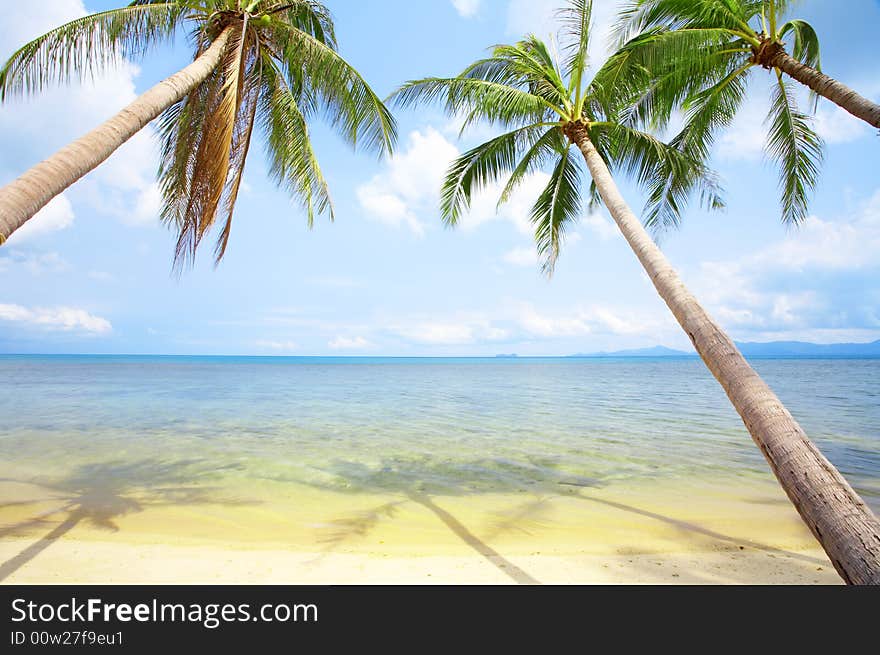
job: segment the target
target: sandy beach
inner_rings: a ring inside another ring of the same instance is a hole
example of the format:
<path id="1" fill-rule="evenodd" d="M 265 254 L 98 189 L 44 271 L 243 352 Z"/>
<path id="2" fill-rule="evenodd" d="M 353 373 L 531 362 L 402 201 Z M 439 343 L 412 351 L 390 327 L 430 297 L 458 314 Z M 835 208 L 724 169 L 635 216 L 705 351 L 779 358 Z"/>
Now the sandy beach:
<path id="1" fill-rule="evenodd" d="M 183 358 L 166 360 L 72 358 L 5 363 L 19 395 L 2 443 L 7 456 L 0 464 L 0 583 L 537 584 L 579 583 L 836 584 L 841 580 L 799 516 L 717 385 L 697 361 L 408 361 L 302 362 Z M 872 446 L 877 409 L 871 390 L 877 366 L 870 362 L 768 362 L 764 365 L 873 508 L 880 496 Z M 64 395 L 48 396 L 56 384 L 63 384 Z M 195 415 L 189 398 L 202 392 Z M 645 379 L 656 393 L 644 397 Z"/>
<path id="2" fill-rule="evenodd" d="M 6 583 L 135 583 L 392 584 L 839 584 L 840 579 L 784 497 L 770 484 L 751 484 L 743 495 L 724 488 L 585 489 L 561 485 L 557 495 L 523 493 L 463 499 L 422 496 L 354 497 L 302 489 L 294 500 L 188 506 L 150 507 L 148 498 L 103 497 L 54 513 L 48 498 L 37 512 L 33 506 L 8 502 L 0 510 L 4 537 L 0 544 L 0 578 Z M 4 498 L 33 496 L 37 489 L 4 483 Z"/>

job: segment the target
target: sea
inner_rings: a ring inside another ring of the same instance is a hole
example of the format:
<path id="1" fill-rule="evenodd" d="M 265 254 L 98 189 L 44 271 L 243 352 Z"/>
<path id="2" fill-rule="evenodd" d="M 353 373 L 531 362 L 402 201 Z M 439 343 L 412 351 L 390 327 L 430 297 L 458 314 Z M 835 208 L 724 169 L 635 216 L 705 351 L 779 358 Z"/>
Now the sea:
<path id="1" fill-rule="evenodd" d="M 718 384 L 697 358 L 358 358 L 91 356 L 0 356 L 0 536 L 39 536 L 66 520 L 108 538 L 121 529 L 138 530 L 155 542 L 197 540 L 295 543 L 297 548 L 319 550 L 368 539 L 373 524 L 397 520 L 396 535 L 417 534 L 425 526 L 394 519 L 394 507 L 410 503 L 458 509 L 474 533 L 489 534 L 489 517 L 506 516 L 511 538 L 539 539 L 543 531 L 573 520 L 569 505 L 565 515 L 525 516 L 517 529 L 515 509 L 527 499 L 543 502 L 566 493 L 589 494 L 626 507 L 665 498 L 649 512 L 678 519 L 693 504 L 707 517 L 758 512 L 761 502 L 797 522 L 762 456 Z M 760 359 L 751 362 L 820 448 L 875 511 L 880 511 L 880 360 Z M 760 525 L 773 526 L 775 513 Z"/>

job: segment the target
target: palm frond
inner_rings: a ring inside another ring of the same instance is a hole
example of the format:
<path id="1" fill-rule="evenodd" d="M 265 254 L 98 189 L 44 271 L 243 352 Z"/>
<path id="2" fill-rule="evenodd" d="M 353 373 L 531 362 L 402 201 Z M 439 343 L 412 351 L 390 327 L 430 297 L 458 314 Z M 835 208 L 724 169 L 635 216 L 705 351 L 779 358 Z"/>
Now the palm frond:
<path id="1" fill-rule="evenodd" d="M 517 165 L 513 170 L 498 201 L 498 207 L 509 201 L 511 196 L 527 176 L 543 168 L 554 155 L 558 155 L 566 149 L 567 145 L 561 129 L 557 126 L 552 126 L 524 153 Z"/>
<path id="2" fill-rule="evenodd" d="M 821 56 L 819 39 L 813 27 L 805 21 L 797 19 L 785 23 L 780 30 L 780 38 L 791 32 L 794 38 L 791 52 L 793 57 L 805 65 L 821 72 Z M 820 95 L 811 90 L 810 94 L 812 111 L 815 111 Z"/>
<path id="3" fill-rule="evenodd" d="M 557 13 L 561 23 L 561 33 L 567 40 L 566 49 L 568 54 L 565 64 L 564 73 L 569 79 L 569 95 L 575 96 L 575 107 L 580 107 L 583 96 L 583 76 L 588 64 L 588 56 L 590 43 L 592 11 L 592 0 L 569 0 L 568 6 Z"/>
<path id="4" fill-rule="evenodd" d="M 178 271 L 194 261 L 197 250 L 204 236 L 214 223 L 225 194 L 232 190 L 231 182 L 237 197 L 237 171 L 233 169 L 234 147 L 238 133 L 239 150 L 247 154 L 241 139 L 251 118 L 243 109 L 246 105 L 245 97 L 254 90 L 247 80 L 255 73 L 254 34 L 246 22 L 234 26 L 221 66 L 200 107 L 196 104 L 190 111 L 181 106 L 175 122 L 172 114 L 165 118 L 170 124 L 163 153 L 173 154 L 171 158 L 163 161 L 163 191 L 165 202 L 163 217 L 177 227 L 178 235 L 173 267 Z M 181 128 L 198 131 L 197 136 L 187 135 L 184 139 L 197 147 L 191 154 L 180 151 L 180 144 L 169 143 L 167 139 L 181 135 Z M 217 254 L 225 251 L 222 233 Z M 185 183 L 180 189 L 172 185 L 182 178 Z M 230 217 L 234 204 L 227 200 L 227 209 Z M 239 154 L 240 166 L 244 167 L 244 158 Z M 199 117 L 200 123 L 190 122 Z M 228 224 L 223 231 L 228 233 Z"/>
<path id="5" fill-rule="evenodd" d="M 715 84 L 691 96 L 682 104 L 685 111 L 685 125 L 672 142 L 677 147 L 702 161 L 708 160 L 717 133 L 722 129 L 728 127 L 743 104 L 748 86 L 748 78 L 746 74 L 751 65 L 747 63 L 741 67 L 733 71 Z"/>
<path id="6" fill-rule="evenodd" d="M 218 67 L 205 81 L 179 102 L 167 109 L 159 118 L 159 133 L 162 144 L 158 177 L 163 200 L 161 216 L 165 223 L 182 233 L 188 220 L 186 215 L 196 170 L 197 157 L 202 148 L 202 143 L 207 132 L 206 126 L 220 101 L 223 85 L 223 71 Z M 205 48 L 206 44 L 201 42 L 196 52 L 196 57 Z"/>
<path id="7" fill-rule="evenodd" d="M 792 56 L 800 62 L 817 70 L 821 71 L 821 63 L 820 46 L 817 34 L 812 26 L 804 20 L 795 19 L 788 22 L 780 28 L 780 36 L 784 37 L 790 31 L 794 38 L 792 49 Z"/>
<path id="8" fill-rule="evenodd" d="M 719 182 L 716 175 L 703 164 L 702 160 L 665 143 L 652 135 L 621 125 L 598 129 L 607 132 L 611 146 L 607 161 L 612 170 L 619 170 L 634 178 L 649 194 L 643 214 L 644 224 L 657 230 L 678 225 L 689 198 L 697 192 L 702 204 L 708 209 L 716 210 L 724 207 Z"/>
<path id="9" fill-rule="evenodd" d="M 499 179 L 517 166 L 518 153 L 525 149 L 530 148 L 541 135 L 540 125 L 531 125 L 517 129 L 494 138 L 466 152 L 455 160 L 450 167 L 444 180 L 441 195 L 441 215 L 448 225 L 455 226 L 459 221 L 463 213 L 469 209 L 473 194 Z"/>
<path id="10" fill-rule="evenodd" d="M 335 217 L 328 186 L 312 147 L 307 122 L 298 104 L 296 95 L 287 84 L 281 71 L 277 69 L 271 60 L 266 60 L 265 65 L 263 88 L 260 101 L 262 126 L 265 138 L 266 147 L 270 162 L 270 175 L 275 182 L 300 201 L 306 211 L 309 228 L 314 225 L 315 215 L 328 212 L 331 220 Z"/>
<path id="11" fill-rule="evenodd" d="M 10 94 L 30 94 L 39 92 L 52 83 L 64 83 L 77 79 L 83 80 L 96 76 L 125 57 L 130 58 L 142 56 L 149 48 L 166 39 L 170 39 L 181 21 L 189 10 L 185 4 L 176 1 L 135 5 L 92 14 L 69 22 L 29 42 L 14 53 L 0 70 L 0 101 Z"/>
<path id="12" fill-rule="evenodd" d="M 519 75 L 519 88 L 528 88 L 529 92 L 541 98 L 554 107 L 570 108 L 571 102 L 568 90 L 556 61 L 543 41 L 532 35 L 515 44 L 494 46 L 493 57 L 506 61 L 510 70 Z"/>
<path id="13" fill-rule="evenodd" d="M 270 4 L 261 4 L 260 13 L 274 18 L 279 17 L 288 25 L 310 35 L 320 42 L 335 50 L 337 49 L 337 42 L 334 23 L 329 9 L 321 3 L 313 0 L 298 0 L 294 2 L 287 0 L 276 0 Z"/>
<path id="14" fill-rule="evenodd" d="M 556 265 L 567 226 L 577 219 L 582 207 L 580 189 L 582 175 L 580 166 L 569 145 L 562 153 L 546 187 L 539 196 L 532 210 L 531 219 L 535 227 L 535 236 L 538 252 L 542 260 L 542 270 L 548 275 L 552 275 Z"/>
<path id="15" fill-rule="evenodd" d="M 629 106 L 622 118 L 629 124 L 641 124 L 663 129 L 676 109 L 696 94 L 719 83 L 750 60 L 752 51 L 738 39 L 731 40 L 723 29 L 686 29 L 671 31 L 665 27 L 656 27 L 648 30 L 627 42 L 609 60 L 594 80 L 595 93 L 601 97 L 617 98 L 616 86 L 624 85 Z"/>
<path id="16" fill-rule="evenodd" d="M 754 31 L 748 22 L 761 10 L 755 3 L 739 0 L 630 0 L 621 10 L 613 31 L 619 47 L 638 34 L 648 29 L 663 26 L 670 30 L 685 28 L 698 29 L 702 28 L 723 29 L 732 33 L 754 35 Z"/>
<path id="17" fill-rule="evenodd" d="M 376 152 L 379 156 L 392 153 L 397 136 L 395 120 L 389 110 L 357 71 L 331 47 L 309 34 L 285 23 L 272 23 L 275 28 L 272 40 L 278 60 L 294 89 L 299 84 L 305 84 L 316 98 L 320 98 L 320 106 L 330 124 L 340 129 L 341 133 L 352 145 Z"/>
<path id="18" fill-rule="evenodd" d="M 499 124 L 506 127 L 517 127 L 549 119 L 556 108 L 542 98 L 524 90 L 496 82 L 472 78 L 435 78 L 408 81 L 391 95 L 391 100 L 399 107 L 411 107 L 419 103 L 442 102 L 448 115 L 453 116 L 467 114 L 473 116 L 471 120 L 482 119 L 491 124 Z"/>
<path id="19" fill-rule="evenodd" d="M 226 252 L 229 240 L 234 212 L 242 183 L 259 106 L 262 78 L 262 63 L 254 59 L 250 62 L 244 61 L 245 75 L 240 86 L 241 92 L 230 148 L 230 164 L 222 200 L 222 211 L 225 217 L 224 224 L 215 247 L 215 264 L 219 264 Z M 244 58 L 256 58 L 256 51 L 242 53 Z"/>
<path id="20" fill-rule="evenodd" d="M 807 218 L 809 193 L 816 186 L 823 157 L 823 142 L 812 128 L 808 116 L 798 111 L 794 96 L 781 74 L 777 72 L 777 83 L 774 87 L 770 112 L 768 116 L 769 130 L 766 153 L 780 166 L 780 185 L 783 221 L 788 224 L 799 224 Z"/>

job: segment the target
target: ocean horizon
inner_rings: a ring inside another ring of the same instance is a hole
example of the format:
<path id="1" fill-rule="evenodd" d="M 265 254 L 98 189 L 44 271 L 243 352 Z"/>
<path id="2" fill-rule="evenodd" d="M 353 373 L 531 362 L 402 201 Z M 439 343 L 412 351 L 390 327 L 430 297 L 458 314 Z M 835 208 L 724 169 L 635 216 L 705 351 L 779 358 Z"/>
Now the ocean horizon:
<path id="1" fill-rule="evenodd" d="M 653 355 L 649 354 L 627 355 L 611 353 L 556 355 L 530 355 L 508 354 L 482 355 L 292 355 L 270 354 L 174 354 L 138 353 L 0 353 L 0 359 L 27 358 L 37 359 L 44 358 L 70 359 L 81 358 L 106 359 L 147 359 L 166 360 L 170 359 L 193 360 L 282 360 L 310 362 L 314 361 L 379 363 L 386 360 L 395 361 L 449 360 L 456 361 L 475 360 L 479 361 L 558 360 L 632 360 L 636 361 L 699 360 L 699 354 L 695 353 Z M 880 355 L 866 354 L 752 354 L 746 356 L 746 360 L 880 360 Z"/>

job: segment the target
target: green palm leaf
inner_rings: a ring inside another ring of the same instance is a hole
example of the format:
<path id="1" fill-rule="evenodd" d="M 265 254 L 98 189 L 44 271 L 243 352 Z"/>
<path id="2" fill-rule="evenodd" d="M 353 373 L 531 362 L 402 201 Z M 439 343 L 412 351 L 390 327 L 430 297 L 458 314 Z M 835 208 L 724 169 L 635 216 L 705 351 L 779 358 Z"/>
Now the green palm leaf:
<path id="1" fill-rule="evenodd" d="M 794 36 L 794 42 L 792 48 L 792 56 L 803 64 L 821 72 L 821 57 L 819 40 L 814 28 L 806 21 L 795 19 L 784 24 L 780 30 L 780 36 L 783 37 L 790 33 Z M 815 111 L 820 96 L 811 90 L 810 94 L 812 111 Z"/>
<path id="2" fill-rule="evenodd" d="M 450 167 L 443 184 L 441 196 L 441 215 L 448 225 L 455 226 L 459 221 L 463 213 L 470 207 L 473 194 L 494 182 L 517 166 L 517 156 L 519 152 L 531 146 L 540 136 L 540 125 L 530 125 L 502 135 L 470 150 L 455 160 Z"/>
<path id="3" fill-rule="evenodd" d="M 527 150 L 511 173 L 498 202 L 498 207 L 507 202 L 515 191 L 528 175 L 540 170 L 555 156 L 557 156 L 566 149 L 567 144 L 561 130 L 558 126 L 554 126 L 549 129 Z"/>
<path id="4" fill-rule="evenodd" d="M 553 106 L 544 99 L 521 89 L 501 83 L 471 78 L 426 78 L 405 83 L 390 97 L 399 107 L 410 107 L 420 103 L 439 101 L 443 103 L 448 114 L 452 116 L 467 114 L 471 123 L 478 120 L 507 127 L 517 127 L 552 118 Z"/>
<path id="5" fill-rule="evenodd" d="M 685 113 L 685 125 L 670 143 L 689 157 L 707 161 L 718 133 L 729 126 L 746 101 L 747 82 L 750 74 L 770 65 L 766 54 L 781 46 L 786 35 L 793 37 L 792 56 L 803 64 L 818 70 L 820 65 L 819 43 L 814 29 L 804 21 L 795 19 L 779 25 L 779 18 L 792 4 L 787 0 L 631 0 L 621 13 L 616 33 L 621 44 L 620 57 L 626 60 L 620 67 L 638 67 L 650 73 L 651 81 L 642 95 L 633 102 L 624 119 L 627 124 L 665 128 L 679 110 Z M 806 217 L 809 192 L 817 182 L 823 146 L 810 125 L 808 117 L 797 110 L 793 97 L 776 69 L 777 81 L 772 95 L 767 152 L 780 169 L 782 217 L 786 223 L 798 223 Z M 817 96 L 811 93 L 813 111 Z M 656 188 L 651 197 L 658 197 Z"/>
<path id="6" fill-rule="evenodd" d="M 178 1 L 135 5 L 92 14 L 69 22 L 27 43 L 12 55 L 0 71 L 0 101 L 10 94 L 37 93 L 52 83 L 64 83 L 76 79 L 86 79 L 100 74 L 110 65 L 124 57 L 138 57 L 162 40 L 171 38 L 188 9 Z"/>
<path id="7" fill-rule="evenodd" d="M 568 58 L 565 64 L 565 73 L 570 79 L 569 95 L 574 95 L 576 108 L 580 106 L 583 99 L 583 76 L 587 68 L 591 32 L 592 0 L 573 0 L 568 7 L 559 11 L 558 15 L 562 24 L 562 32 L 569 42 L 568 47 Z"/>
<path id="8" fill-rule="evenodd" d="M 287 85 L 282 74 L 271 62 L 267 62 L 264 74 L 265 78 L 260 101 L 263 130 L 270 161 L 270 174 L 279 186 L 285 188 L 295 197 L 299 198 L 307 213 L 309 227 L 314 224 L 315 214 L 329 213 L 330 219 L 334 219 L 334 211 L 328 185 L 323 175 L 315 153 L 312 148 L 307 122 L 298 105 L 296 96 Z"/>
<path id="9" fill-rule="evenodd" d="M 807 218 L 809 193 L 816 185 L 822 161 L 822 141 L 811 127 L 809 117 L 798 111 L 793 94 L 784 81 L 781 74 L 777 74 L 777 83 L 774 87 L 771 108 L 768 118 L 769 128 L 767 153 L 780 167 L 780 189 L 782 196 L 782 217 L 784 222 L 795 225 L 802 222 Z"/>
<path id="10" fill-rule="evenodd" d="M 277 41 L 278 62 L 286 74 L 292 88 L 305 84 L 304 94 L 313 94 L 331 125 L 340 129 L 343 136 L 354 146 L 361 146 L 381 156 L 392 152 L 396 136 L 396 123 L 391 113 L 358 72 L 331 47 L 313 36 L 286 23 L 278 23 L 274 35 Z"/>
<path id="11" fill-rule="evenodd" d="M 580 167 L 569 146 L 562 153 L 546 187 L 539 196 L 532 210 L 531 219 L 535 227 L 535 236 L 538 253 L 542 260 L 542 270 L 549 275 L 553 273 L 558 259 L 566 227 L 577 219 L 582 207 L 580 191 L 582 176 Z"/>

